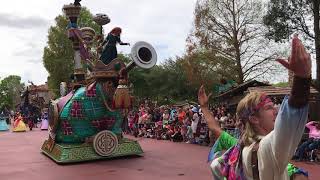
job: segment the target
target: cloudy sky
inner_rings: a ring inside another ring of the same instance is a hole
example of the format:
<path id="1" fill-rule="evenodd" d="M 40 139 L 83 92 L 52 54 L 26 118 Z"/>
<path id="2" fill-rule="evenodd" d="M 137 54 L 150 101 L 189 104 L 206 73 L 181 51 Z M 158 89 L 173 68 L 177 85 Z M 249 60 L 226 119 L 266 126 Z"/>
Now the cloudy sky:
<path id="1" fill-rule="evenodd" d="M 132 43 L 142 40 L 151 43 L 156 49 L 158 56 L 158 62 L 162 62 L 167 58 L 183 54 L 185 50 L 185 40 L 192 27 L 193 13 L 196 0 L 109 0 L 105 1 L 97 0 L 82 0 L 81 4 L 89 9 L 92 14 L 103 13 L 107 14 L 112 22 L 104 26 L 105 31 L 109 32 L 112 27 L 119 26 L 123 28 L 122 41 Z M 43 66 L 42 61 L 43 49 L 46 44 L 47 38 L 47 33 L 50 26 L 54 25 L 54 19 L 58 14 L 62 14 L 62 5 L 74 2 L 71 0 L 29 0 L 25 1 L 17 0 L 8 0 L 0 6 L 0 52 L 1 56 L 0 65 L 0 77 L 1 79 L 9 75 L 17 75 L 21 76 L 24 83 L 30 80 L 37 84 L 45 83 L 48 74 Z M 130 53 L 130 47 L 126 46 L 118 46 L 118 50 L 126 53 Z"/>
<path id="2" fill-rule="evenodd" d="M 103 13 L 107 14 L 111 19 L 111 23 L 104 26 L 105 32 L 109 32 L 113 27 L 118 26 L 122 27 L 123 31 L 122 36 L 122 41 L 132 43 L 143 40 L 151 43 L 156 49 L 158 56 L 158 63 L 163 62 L 166 58 L 182 55 L 185 51 L 185 40 L 192 27 L 194 7 L 197 0 L 97 0 L 82 0 L 81 4 L 89 9 L 92 14 Z M 0 63 L 0 80 L 9 75 L 17 75 L 21 76 L 23 82 L 33 81 L 36 84 L 41 84 L 45 82 L 48 74 L 42 63 L 43 50 L 47 41 L 47 33 L 50 26 L 54 25 L 54 19 L 57 15 L 62 14 L 62 8 L 64 4 L 68 4 L 73 2 L 73 0 L 8 0 L 0 6 L 0 52 L 1 56 Z M 129 53 L 132 47 L 124 46 L 118 46 L 118 50 L 124 53 Z M 286 72 L 281 78 L 276 81 L 282 81 L 286 80 Z M 315 62 L 313 68 L 313 77 L 315 77 Z"/>

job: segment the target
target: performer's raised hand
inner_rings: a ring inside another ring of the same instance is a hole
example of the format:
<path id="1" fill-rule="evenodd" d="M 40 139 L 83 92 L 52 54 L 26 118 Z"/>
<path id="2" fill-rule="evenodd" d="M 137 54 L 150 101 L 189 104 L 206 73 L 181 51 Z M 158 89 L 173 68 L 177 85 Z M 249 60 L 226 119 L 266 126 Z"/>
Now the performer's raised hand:
<path id="1" fill-rule="evenodd" d="M 310 78 L 311 74 L 311 61 L 310 54 L 306 51 L 304 46 L 301 41 L 298 37 L 298 35 L 294 35 L 294 37 L 292 41 L 292 45 L 291 54 L 289 57 L 288 61 L 284 59 L 277 59 L 277 61 L 283 65 L 283 66 L 292 71 L 293 71 L 296 76 L 304 78 Z"/>
<path id="2" fill-rule="evenodd" d="M 208 96 L 206 93 L 203 85 L 201 85 L 200 89 L 199 87 L 198 96 L 198 101 L 201 107 L 208 107 L 208 101 L 210 97 L 212 94 L 211 92 Z"/>

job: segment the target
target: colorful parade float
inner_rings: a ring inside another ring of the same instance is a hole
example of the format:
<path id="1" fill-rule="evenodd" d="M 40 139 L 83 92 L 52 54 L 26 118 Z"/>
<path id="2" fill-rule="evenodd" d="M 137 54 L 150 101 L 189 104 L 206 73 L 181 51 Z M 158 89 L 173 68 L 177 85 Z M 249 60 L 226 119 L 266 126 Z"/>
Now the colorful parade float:
<path id="1" fill-rule="evenodd" d="M 71 91 L 66 90 L 65 86 L 70 86 L 65 83 L 61 83 L 61 93 L 67 93 L 60 98 L 51 102 L 49 106 L 48 114 L 49 126 L 49 137 L 43 144 L 41 148 L 42 152 L 59 164 L 105 159 L 134 155 L 142 155 L 143 151 L 138 142 L 124 137 L 121 129 L 123 121 L 128 111 L 131 107 L 133 97 L 130 95 L 128 85 L 128 72 L 136 66 L 143 68 L 151 68 L 156 64 L 157 58 L 156 50 L 149 44 L 142 41 L 135 43 L 132 47 L 130 56 L 133 62 L 126 64 L 121 59 L 117 58 L 106 64 L 101 61 L 101 48 L 92 49 L 92 43 L 102 43 L 102 26 L 110 22 L 109 16 L 102 14 L 98 14 L 92 19 L 101 27 L 99 35 L 92 28 L 88 27 L 78 28 L 77 21 L 81 8 L 79 1 L 73 4 L 65 5 L 62 10 L 70 20 L 67 31 L 69 39 L 73 42 L 74 56 L 74 81 L 71 86 Z"/>

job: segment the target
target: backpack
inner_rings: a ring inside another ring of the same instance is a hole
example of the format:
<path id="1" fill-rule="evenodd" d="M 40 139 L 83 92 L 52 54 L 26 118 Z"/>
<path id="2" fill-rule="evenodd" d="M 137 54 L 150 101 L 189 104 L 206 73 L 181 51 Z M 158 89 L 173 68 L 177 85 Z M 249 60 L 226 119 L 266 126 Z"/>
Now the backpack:
<path id="1" fill-rule="evenodd" d="M 238 143 L 229 149 L 223 154 L 215 160 L 212 162 L 211 167 L 213 175 L 215 179 L 234 180 L 244 180 L 246 179 L 243 168 L 242 163 L 242 151 L 243 147 Z M 259 142 L 256 142 L 252 150 L 252 156 L 251 161 L 253 177 L 254 180 L 259 180 L 259 176 L 258 163 L 257 153 L 259 146 Z"/>

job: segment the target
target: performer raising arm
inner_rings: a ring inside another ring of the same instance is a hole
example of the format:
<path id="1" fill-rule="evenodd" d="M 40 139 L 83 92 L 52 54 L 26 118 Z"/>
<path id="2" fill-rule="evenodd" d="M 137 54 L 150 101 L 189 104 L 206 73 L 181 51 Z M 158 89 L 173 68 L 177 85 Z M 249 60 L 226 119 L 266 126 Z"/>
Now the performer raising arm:
<path id="1" fill-rule="evenodd" d="M 289 62 L 279 59 L 278 61 L 286 67 L 294 72 L 294 81 L 290 97 L 285 98 L 280 108 L 278 115 L 270 99 L 262 93 L 250 93 L 238 103 L 237 116 L 244 127 L 244 131 L 241 138 L 240 145 L 234 148 L 224 155 L 224 159 L 218 158 L 213 161 L 211 165 L 215 179 L 219 179 L 225 177 L 229 179 L 239 178 L 244 179 L 289 179 L 288 173 L 286 169 L 287 164 L 300 140 L 302 135 L 307 118 L 308 106 L 307 107 L 310 86 L 311 64 L 310 56 L 305 50 L 300 40 L 295 36 L 292 43 L 292 52 Z M 208 95 L 205 94 L 203 86 L 199 90 L 199 102 L 201 106 L 209 127 L 216 136 L 220 136 L 223 131 L 219 127 L 207 108 Z M 224 160 L 227 158 L 234 157 L 234 154 L 240 162 L 236 164 L 227 164 L 228 168 L 225 167 Z M 255 155 L 258 162 L 254 161 Z M 254 166 L 256 162 L 258 166 Z"/>

